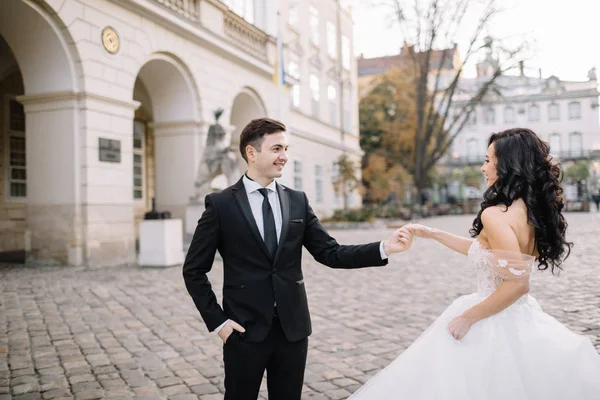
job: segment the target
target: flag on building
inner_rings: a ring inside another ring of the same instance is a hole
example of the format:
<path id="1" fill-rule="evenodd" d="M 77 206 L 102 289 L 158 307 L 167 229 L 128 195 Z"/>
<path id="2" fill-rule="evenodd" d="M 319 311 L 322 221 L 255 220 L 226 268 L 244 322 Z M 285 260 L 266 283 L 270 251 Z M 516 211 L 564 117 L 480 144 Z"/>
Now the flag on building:
<path id="1" fill-rule="evenodd" d="M 280 25 L 280 14 L 278 11 L 277 16 L 277 27 L 276 48 L 277 48 L 274 67 L 273 80 L 274 84 L 284 86 L 285 84 L 285 70 L 284 57 L 283 40 Z"/>

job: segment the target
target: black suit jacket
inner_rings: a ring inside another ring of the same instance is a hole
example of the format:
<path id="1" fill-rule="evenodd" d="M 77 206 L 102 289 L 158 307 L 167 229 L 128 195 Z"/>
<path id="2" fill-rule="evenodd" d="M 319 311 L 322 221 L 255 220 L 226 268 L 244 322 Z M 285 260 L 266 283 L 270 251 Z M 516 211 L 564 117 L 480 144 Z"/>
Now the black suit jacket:
<path id="1" fill-rule="evenodd" d="M 241 339 L 251 342 L 261 342 L 268 334 L 273 318 L 273 306 L 276 301 L 278 315 L 287 340 L 296 341 L 311 335 L 311 325 L 308 305 L 301 265 L 302 249 L 304 245 L 317 261 L 332 268 L 356 268 L 387 265 L 387 260 L 381 260 L 379 242 L 362 245 L 340 245 L 326 232 L 312 210 L 304 193 L 276 184 L 282 212 L 282 230 L 276 255 L 271 259 L 257 227 L 241 178 L 236 184 L 220 192 L 207 195 L 205 201 L 206 208 L 197 226 L 183 266 L 183 275 L 186 286 L 208 329 L 212 331 L 229 318 L 243 326 L 246 330 Z M 223 297 L 223 308 L 218 303 L 206 274 L 211 270 L 217 248 L 223 259 L 224 278 Z"/>

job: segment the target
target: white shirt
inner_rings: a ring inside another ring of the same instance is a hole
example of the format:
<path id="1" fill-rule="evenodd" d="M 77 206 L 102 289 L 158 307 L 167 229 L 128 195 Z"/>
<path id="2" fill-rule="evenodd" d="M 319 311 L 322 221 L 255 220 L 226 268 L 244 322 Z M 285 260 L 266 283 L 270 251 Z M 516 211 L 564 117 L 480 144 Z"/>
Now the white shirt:
<path id="1" fill-rule="evenodd" d="M 242 179 L 253 215 L 261 236 L 264 241 L 264 226 L 262 208 L 264 197 L 258 190 L 264 188 L 255 181 L 251 180 L 244 174 Z M 268 191 L 268 199 L 274 215 L 275 224 L 276 228 L 277 240 L 279 243 L 282 227 L 282 215 L 280 203 L 275 181 L 272 181 L 266 188 Z"/>
<path id="2" fill-rule="evenodd" d="M 263 187 L 255 181 L 248 178 L 245 173 L 242 179 L 254 218 L 261 236 L 264 241 L 264 227 L 262 209 L 262 205 L 264 197 L 259 191 Z M 273 211 L 276 228 L 277 238 L 279 243 L 282 227 L 282 215 L 280 203 L 275 181 L 266 186 L 268 190 L 268 199 Z M 380 253 L 382 260 L 388 259 L 388 257 L 384 250 L 384 241 L 380 241 Z M 222 329 L 229 320 L 228 319 L 213 331 L 217 333 Z"/>

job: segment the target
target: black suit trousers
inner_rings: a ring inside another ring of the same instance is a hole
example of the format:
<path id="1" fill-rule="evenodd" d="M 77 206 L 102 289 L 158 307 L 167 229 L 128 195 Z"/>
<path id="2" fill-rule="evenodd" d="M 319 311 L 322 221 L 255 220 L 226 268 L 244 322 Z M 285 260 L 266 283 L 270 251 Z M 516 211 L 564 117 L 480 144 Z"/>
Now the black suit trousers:
<path id="1" fill-rule="evenodd" d="M 308 337 L 294 342 L 289 341 L 285 336 L 278 318 L 274 318 L 273 323 L 265 340 L 259 343 L 245 342 L 243 333 L 234 331 L 223 346 L 224 363 L 225 367 L 225 400 L 257 400 L 263 375 L 266 369 L 269 400 L 301 400 L 302 388 L 307 357 L 308 343 Z"/>

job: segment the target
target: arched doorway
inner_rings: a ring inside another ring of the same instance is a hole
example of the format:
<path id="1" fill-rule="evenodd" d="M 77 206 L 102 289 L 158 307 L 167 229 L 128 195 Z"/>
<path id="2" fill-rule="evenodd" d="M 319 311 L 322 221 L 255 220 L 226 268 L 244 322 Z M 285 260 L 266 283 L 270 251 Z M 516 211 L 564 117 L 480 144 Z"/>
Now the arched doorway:
<path id="1" fill-rule="evenodd" d="M 154 198 L 157 211 L 169 211 L 173 217 L 185 219 L 185 210 L 194 191 L 194 182 L 201 149 L 201 123 L 198 90 L 185 64 L 179 59 L 170 54 L 156 53 L 141 68 L 134 84 L 133 99 L 141 103 L 135 114 L 133 125 L 133 194 L 136 229 L 145 212 L 150 210 Z"/>
<path id="2" fill-rule="evenodd" d="M 232 147 L 239 148 L 239 137 L 244 127 L 253 119 L 267 116 L 266 109 L 262 100 L 258 94 L 253 89 L 246 87 L 241 90 L 235 97 L 231 108 L 230 119 L 230 123 L 232 127 L 231 132 L 231 143 Z M 240 170 L 245 172 L 247 165 L 240 155 Z"/>
<path id="3" fill-rule="evenodd" d="M 0 252 L 10 259 L 22 259 L 25 253 L 28 259 L 56 263 L 80 264 L 83 258 L 79 179 L 80 161 L 74 148 L 78 143 L 78 107 L 76 95 L 82 88 L 82 76 L 73 42 L 56 15 L 37 3 L 21 0 L 0 2 L 0 149 L 0 225 Z"/>

